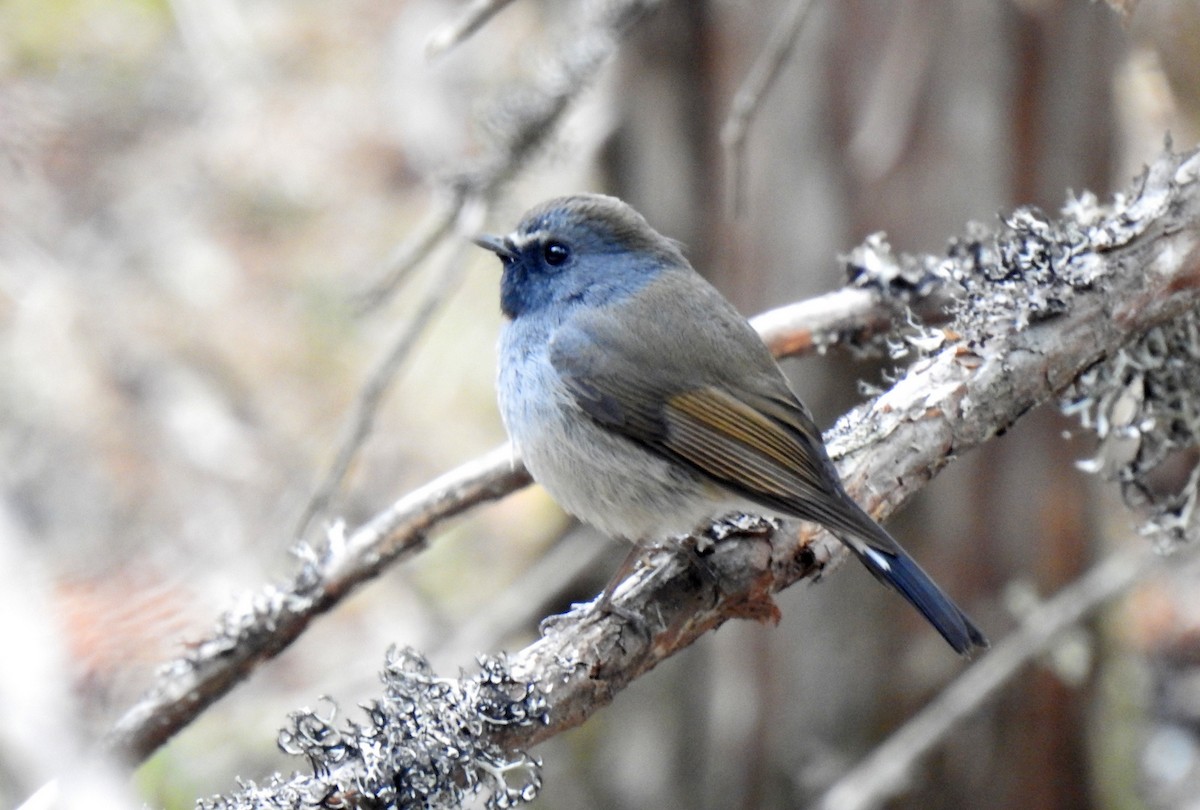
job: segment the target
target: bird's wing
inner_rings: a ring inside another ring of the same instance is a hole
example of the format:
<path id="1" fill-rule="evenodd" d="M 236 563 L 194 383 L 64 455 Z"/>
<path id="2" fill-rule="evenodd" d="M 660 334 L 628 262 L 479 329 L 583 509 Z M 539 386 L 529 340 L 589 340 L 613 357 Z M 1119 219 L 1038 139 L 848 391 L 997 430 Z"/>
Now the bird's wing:
<path id="1" fill-rule="evenodd" d="M 973 647 L 987 647 L 987 640 L 970 619 L 938 587 L 909 555 L 844 492 L 811 416 L 792 393 L 768 354 L 765 361 L 750 343 L 731 349 L 728 341 L 712 341 L 709 333 L 682 326 L 685 333 L 640 326 L 637 338 L 612 325 L 614 318 L 579 318 L 573 326 L 560 328 L 550 343 L 550 360 L 577 405 L 596 422 L 654 452 L 684 464 L 727 488 L 777 512 L 820 523 L 840 536 L 874 576 L 897 590 L 931 622 L 958 653 L 969 653 Z"/>
<path id="2" fill-rule="evenodd" d="M 811 417 L 788 388 L 770 356 L 743 358 L 740 366 L 708 368 L 693 359 L 704 356 L 704 338 L 693 335 L 686 346 L 666 345 L 679 340 L 656 334 L 652 340 L 633 341 L 627 332 L 609 326 L 604 319 L 593 319 L 558 330 L 550 344 L 550 361 L 578 406 L 595 421 L 651 451 L 675 459 L 728 488 L 775 511 L 847 529 L 844 511 L 832 506 L 845 498 Z"/>

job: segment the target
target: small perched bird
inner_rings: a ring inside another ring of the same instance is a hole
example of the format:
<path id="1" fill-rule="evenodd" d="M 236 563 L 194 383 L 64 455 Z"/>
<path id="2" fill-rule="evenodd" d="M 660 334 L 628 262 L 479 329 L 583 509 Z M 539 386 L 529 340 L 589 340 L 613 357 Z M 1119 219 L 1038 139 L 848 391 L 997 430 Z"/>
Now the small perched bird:
<path id="1" fill-rule="evenodd" d="M 498 255 L 504 267 L 499 300 L 506 322 L 499 345 L 498 396 L 504 424 L 530 472 L 567 511 L 607 533 L 638 541 L 688 532 L 733 510 L 798 518 L 820 524 L 841 539 L 875 577 L 901 593 L 960 654 L 989 644 L 982 633 L 881 526 L 856 504 L 845 491 L 808 409 L 791 391 L 780 368 L 747 320 L 685 260 L 678 244 L 658 234 L 633 208 L 613 197 L 583 194 L 553 199 L 529 211 L 509 236 L 478 236 L 474 242 Z"/>

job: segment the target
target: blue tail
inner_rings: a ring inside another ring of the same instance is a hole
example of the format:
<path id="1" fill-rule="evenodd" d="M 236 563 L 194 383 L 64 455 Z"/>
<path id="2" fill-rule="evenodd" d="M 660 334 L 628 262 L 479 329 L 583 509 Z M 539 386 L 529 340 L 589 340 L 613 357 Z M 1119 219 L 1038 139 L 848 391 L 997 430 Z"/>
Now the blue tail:
<path id="1" fill-rule="evenodd" d="M 926 618 L 957 653 L 967 655 L 976 647 L 985 648 L 989 646 L 987 639 L 964 612 L 947 596 L 906 552 L 876 524 L 876 528 L 890 540 L 890 548 L 880 548 L 881 543 L 875 541 L 847 543 L 870 572 L 878 579 L 896 590 Z"/>

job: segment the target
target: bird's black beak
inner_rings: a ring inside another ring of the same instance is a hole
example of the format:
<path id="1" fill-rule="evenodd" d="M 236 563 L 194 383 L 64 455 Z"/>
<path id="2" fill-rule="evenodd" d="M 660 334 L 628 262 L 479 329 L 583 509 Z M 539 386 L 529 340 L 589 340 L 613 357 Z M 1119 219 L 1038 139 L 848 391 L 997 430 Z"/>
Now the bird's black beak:
<path id="1" fill-rule="evenodd" d="M 472 241 L 478 246 L 494 253 L 504 262 L 507 263 L 517 258 L 517 253 L 507 238 L 488 234 L 481 234 L 474 237 Z"/>

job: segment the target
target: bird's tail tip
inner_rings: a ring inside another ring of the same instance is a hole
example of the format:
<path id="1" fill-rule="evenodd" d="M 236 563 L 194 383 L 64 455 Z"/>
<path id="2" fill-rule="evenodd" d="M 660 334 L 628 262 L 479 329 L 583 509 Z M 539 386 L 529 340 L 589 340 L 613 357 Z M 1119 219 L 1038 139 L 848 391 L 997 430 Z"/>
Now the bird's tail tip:
<path id="1" fill-rule="evenodd" d="M 958 654 L 971 657 L 976 650 L 987 649 L 990 645 L 988 639 L 974 623 L 933 581 L 912 558 L 899 548 L 893 553 L 869 545 L 855 550 L 864 564 L 873 575 L 896 590 L 925 617 Z"/>

